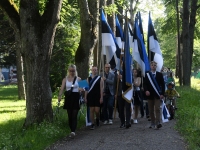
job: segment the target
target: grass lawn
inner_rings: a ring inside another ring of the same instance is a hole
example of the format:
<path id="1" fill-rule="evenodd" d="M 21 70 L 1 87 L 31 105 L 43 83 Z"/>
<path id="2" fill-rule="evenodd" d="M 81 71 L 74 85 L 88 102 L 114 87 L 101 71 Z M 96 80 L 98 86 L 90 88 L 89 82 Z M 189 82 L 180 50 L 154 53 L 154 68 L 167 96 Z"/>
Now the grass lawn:
<path id="1" fill-rule="evenodd" d="M 177 104 L 178 108 L 176 115 L 177 121 L 176 129 L 182 134 L 188 143 L 189 147 L 189 149 L 194 150 L 200 150 L 200 105 L 200 79 L 196 79 L 192 78 L 192 84 L 191 88 L 189 87 L 176 87 L 177 90 L 180 94 L 181 98 L 177 100 Z"/>
<path id="2" fill-rule="evenodd" d="M 17 86 L 13 85 L 8 85 L 10 86 L 0 86 L 0 142 L 0 149 L 3 150 L 28 150 L 26 149 L 33 150 L 42 150 L 56 141 L 68 135 L 70 132 L 67 119 L 67 115 L 66 110 L 63 110 L 61 106 L 59 109 L 59 113 L 57 119 L 55 119 L 53 123 L 49 123 L 45 122 L 36 127 L 36 125 L 26 130 L 22 128 L 25 118 L 26 115 L 25 100 L 17 100 Z M 78 122 L 78 128 L 82 127 L 85 123 L 84 117 L 85 116 L 81 115 Z M 57 103 L 57 99 L 53 99 L 53 103 L 52 101 L 54 111 L 55 113 Z"/>

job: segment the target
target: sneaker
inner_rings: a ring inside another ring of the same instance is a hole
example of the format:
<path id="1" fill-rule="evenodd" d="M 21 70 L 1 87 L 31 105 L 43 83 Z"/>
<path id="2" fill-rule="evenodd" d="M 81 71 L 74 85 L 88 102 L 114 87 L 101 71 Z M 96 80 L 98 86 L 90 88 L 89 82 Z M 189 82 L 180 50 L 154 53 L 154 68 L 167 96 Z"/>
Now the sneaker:
<path id="1" fill-rule="evenodd" d="M 134 119 L 134 124 L 137 124 L 138 123 L 137 119 Z"/>
<path id="2" fill-rule="evenodd" d="M 122 123 L 120 126 L 120 128 L 124 128 L 126 126 Z"/>
<path id="3" fill-rule="evenodd" d="M 104 122 L 104 125 L 108 124 L 108 121 L 106 119 Z"/>
<path id="4" fill-rule="evenodd" d="M 155 128 L 155 125 L 151 124 L 149 128 L 152 129 L 150 128 Z"/>
<path id="5" fill-rule="evenodd" d="M 126 126 L 126 130 L 127 129 L 131 127 L 131 124 L 127 124 Z"/>
<path id="6" fill-rule="evenodd" d="M 162 127 L 162 124 L 159 124 L 155 127 L 158 129 Z"/>
<path id="7" fill-rule="evenodd" d="M 90 128 L 90 130 L 94 130 L 95 129 L 95 125 L 93 123 Z"/>
<path id="8" fill-rule="evenodd" d="M 71 138 L 73 138 L 75 136 L 75 132 L 71 132 L 69 136 Z"/>
<path id="9" fill-rule="evenodd" d="M 100 126 L 99 119 L 96 119 L 96 123 L 97 127 Z"/>
<path id="10" fill-rule="evenodd" d="M 132 125 L 134 121 L 132 120 L 134 119 L 131 119 L 131 123 Z"/>
<path id="11" fill-rule="evenodd" d="M 109 120 L 109 124 L 112 125 L 113 123 L 113 122 L 110 118 Z"/>

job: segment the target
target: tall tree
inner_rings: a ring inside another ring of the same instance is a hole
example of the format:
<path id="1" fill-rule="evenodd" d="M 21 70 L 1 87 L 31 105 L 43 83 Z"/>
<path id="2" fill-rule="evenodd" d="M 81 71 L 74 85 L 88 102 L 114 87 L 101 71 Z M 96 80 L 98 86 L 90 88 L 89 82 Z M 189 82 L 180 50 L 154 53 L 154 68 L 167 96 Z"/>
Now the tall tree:
<path id="1" fill-rule="evenodd" d="M 20 51 L 23 57 L 25 65 L 26 91 L 26 119 L 24 125 L 28 126 L 34 123 L 39 123 L 45 120 L 52 120 L 53 117 L 51 101 L 52 99 L 52 94 L 50 86 L 49 77 L 49 64 L 51 56 L 51 53 L 54 41 L 54 37 L 56 29 L 56 26 L 59 21 L 60 12 L 61 8 L 62 0 L 49 0 L 44 3 L 45 8 L 43 13 L 40 13 L 39 4 L 39 0 L 19 0 L 19 10 L 13 2 L 9 0 L 0 0 L 0 8 L 3 10 L 4 14 L 8 16 L 11 25 L 20 39 L 21 46 Z"/>
<path id="2" fill-rule="evenodd" d="M 97 34 L 98 26 L 98 19 L 99 5 L 99 1 L 87 0 L 79 0 L 80 16 L 81 36 L 80 43 L 75 55 L 75 63 L 77 66 L 79 76 L 84 79 L 85 78 L 87 78 L 89 69 L 90 59 L 92 52 L 94 49 L 97 43 L 98 33 Z"/>
<path id="3" fill-rule="evenodd" d="M 191 86 L 191 75 L 192 59 L 193 55 L 194 39 L 194 33 L 196 21 L 196 16 L 197 10 L 200 6 L 198 6 L 198 0 L 191 0 L 193 1 L 187 0 L 183 0 L 183 10 L 182 35 L 183 44 L 182 65 L 184 66 L 183 69 L 183 85 Z"/>

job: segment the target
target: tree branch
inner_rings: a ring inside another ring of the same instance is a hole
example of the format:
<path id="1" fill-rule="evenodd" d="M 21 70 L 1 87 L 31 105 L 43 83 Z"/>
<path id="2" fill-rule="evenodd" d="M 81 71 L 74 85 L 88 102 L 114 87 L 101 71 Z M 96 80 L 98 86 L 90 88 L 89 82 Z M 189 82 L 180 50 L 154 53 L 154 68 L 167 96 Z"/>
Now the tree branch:
<path id="1" fill-rule="evenodd" d="M 0 0 L 0 7 L 5 15 L 8 16 L 10 22 L 12 27 L 13 27 L 16 32 L 16 30 L 20 31 L 20 18 L 17 6 L 10 0 Z"/>
<path id="2" fill-rule="evenodd" d="M 62 4 L 62 1 L 64 0 L 51 0 L 47 1 L 46 5 L 45 10 L 42 16 L 42 22 L 46 25 L 43 28 L 43 29 L 48 27 L 47 26 L 47 25 L 51 26 L 57 24 L 59 22 L 60 16 L 60 12 Z"/>

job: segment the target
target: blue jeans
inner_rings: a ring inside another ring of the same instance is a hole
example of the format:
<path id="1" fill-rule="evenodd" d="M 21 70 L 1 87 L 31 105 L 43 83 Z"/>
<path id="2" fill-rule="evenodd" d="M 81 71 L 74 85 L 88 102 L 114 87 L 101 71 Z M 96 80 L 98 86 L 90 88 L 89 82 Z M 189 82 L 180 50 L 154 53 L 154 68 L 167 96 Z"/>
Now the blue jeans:
<path id="1" fill-rule="evenodd" d="M 110 95 L 105 95 L 103 98 L 103 108 L 104 120 L 112 119 L 113 117 L 113 108 L 114 100 L 114 96 Z"/>

